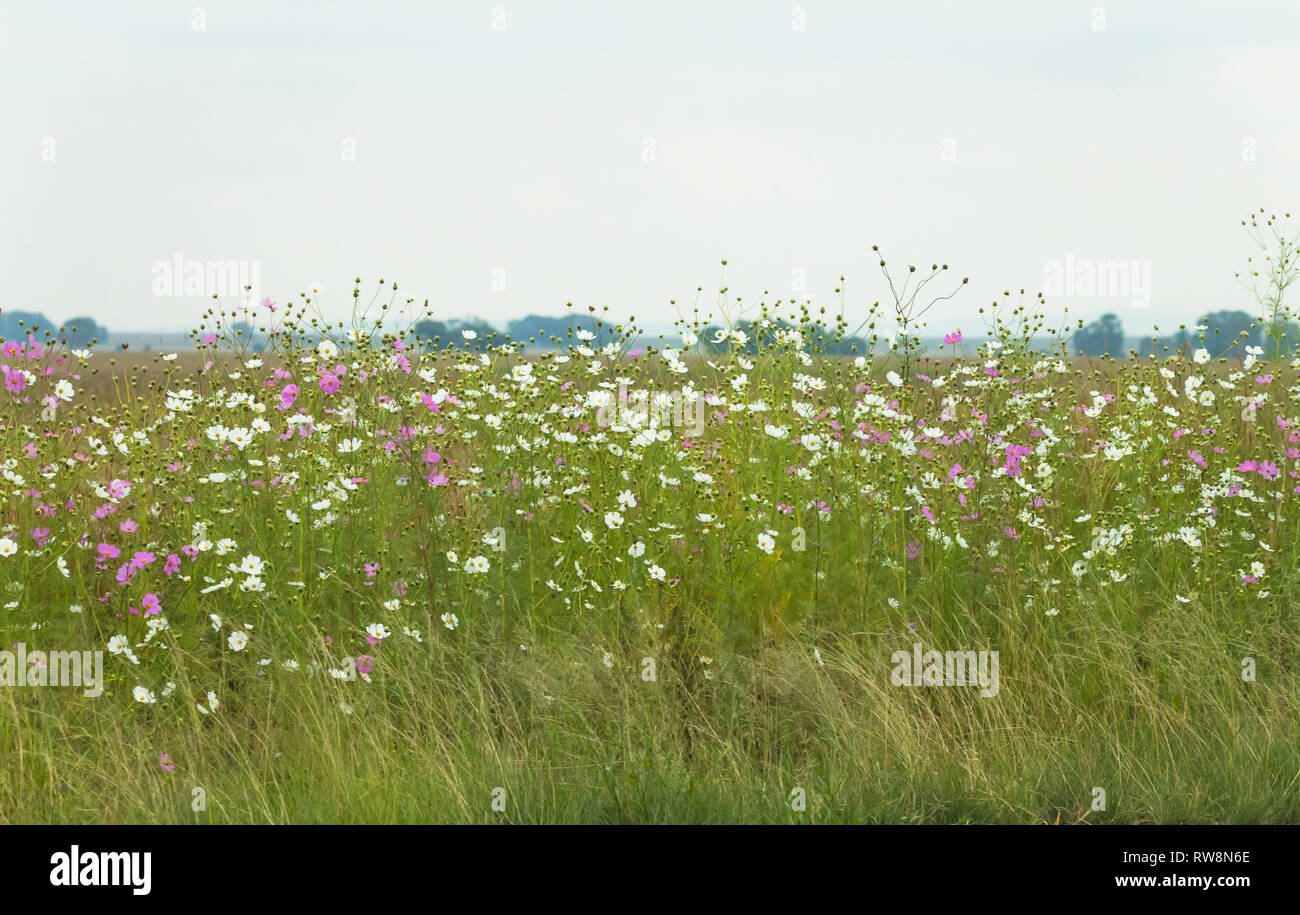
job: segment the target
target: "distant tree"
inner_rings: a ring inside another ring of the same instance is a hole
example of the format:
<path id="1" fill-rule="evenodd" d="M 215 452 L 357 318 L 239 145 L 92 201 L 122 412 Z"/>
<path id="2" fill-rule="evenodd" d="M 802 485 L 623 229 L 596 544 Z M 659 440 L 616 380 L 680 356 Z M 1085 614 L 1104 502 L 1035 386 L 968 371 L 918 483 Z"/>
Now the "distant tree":
<path id="1" fill-rule="evenodd" d="M 1072 339 L 1074 349 L 1088 355 L 1099 356 L 1109 354 L 1117 357 L 1123 354 L 1124 337 L 1122 321 L 1113 313 L 1107 313 L 1096 321 L 1075 332 Z"/>
<path id="2" fill-rule="evenodd" d="M 484 349 L 488 345 L 487 338 L 492 335 L 499 335 L 499 331 L 488 322 L 480 319 L 464 319 L 447 322 L 426 319 L 415 323 L 415 331 L 421 338 L 424 345 L 431 346 L 445 347 L 449 345 L 464 346 L 476 351 Z M 466 330 L 472 331 L 476 338 L 468 342 L 461 332 Z"/>
<path id="3" fill-rule="evenodd" d="M 0 314 L 0 336 L 8 340 L 14 340 L 25 339 L 34 326 L 46 329 L 51 329 L 55 327 L 52 321 L 42 313 L 35 312 L 2 310 Z"/>
<path id="4" fill-rule="evenodd" d="M 1237 344 L 1237 352 L 1244 356 L 1244 345 L 1259 346 L 1262 338 L 1260 321 L 1245 311 L 1229 311 L 1223 310 L 1203 316 L 1198 323 L 1206 328 L 1204 332 L 1205 346 L 1215 355 L 1227 355 L 1235 340 Z"/>
<path id="5" fill-rule="evenodd" d="M 533 346 L 544 348 L 573 345 L 579 342 L 576 337 L 578 331 L 585 331 L 593 336 L 585 344 L 594 348 L 601 347 L 621 337 L 609 323 L 591 315 L 570 314 L 558 316 L 534 315 L 508 322 L 506 331 L 513 340 L 527 342 L 531 337 Z"/>
<path id="6" fill-rule="evenodd" d="M 415 331 L 425 342 L 432 342 L 437 337 L 442 344 L 449 339 L 448 328 L 445 322 L 427 319 L 416 322 Z"/>
<path id="7" fill-rule="evenodd" d="M 108 338 L 108 329 L 96 322 L 93 318 L 83 316 L 69 319 L 62 326 L 66 328 L 64 336 L 68 346 L 76 348 L 86 348 L 92 339 L 96 339 L 103 344 Z"/>

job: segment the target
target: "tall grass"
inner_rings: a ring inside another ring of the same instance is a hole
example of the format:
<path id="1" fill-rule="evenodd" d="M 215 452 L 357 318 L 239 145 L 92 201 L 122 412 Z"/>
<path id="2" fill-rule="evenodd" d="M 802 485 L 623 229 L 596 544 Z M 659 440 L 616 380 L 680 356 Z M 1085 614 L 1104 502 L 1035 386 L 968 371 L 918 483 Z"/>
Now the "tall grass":
<path id="1" fill-rule="evenodd" d="M 603 350 L 575 336 L 541 357 L 495 340 L 432 347 L 382 309 L 332 329 L 303 301 L 253 312 L 271 344 L 260 354 L 215 310 L 195 333 L 197 357 L 111 362 L 108 354 L 70 353 L 51 332 L 6 345 L 3 451 L 6 487 L 0 562 L 5 642 L 46 649 L 107 649 L 105 695 L 93 699 L 72 688 L 0 688 L 0 819 L 12 822 L 1252 822 L 1300 820 L 1295 539 L 1295 365 L 1234 351 L 1095 365 L 1029 344 L 1034 315 L 990 324 L 997 346 L 950 345 L 935 359 L 876 352 L 827 357 L 804 344 L 837 333 L 804 313 L 763 308 L 767 323 L 700 342 L 701 321 L 642 353 L 627 327 Z M 893 685 L 893 656 L 913 647 L 999 652 L 1000 690 Z M 612 400 L 640 390 L 710 398 L 701 435 L 668 423 L 601 421 Z"/>

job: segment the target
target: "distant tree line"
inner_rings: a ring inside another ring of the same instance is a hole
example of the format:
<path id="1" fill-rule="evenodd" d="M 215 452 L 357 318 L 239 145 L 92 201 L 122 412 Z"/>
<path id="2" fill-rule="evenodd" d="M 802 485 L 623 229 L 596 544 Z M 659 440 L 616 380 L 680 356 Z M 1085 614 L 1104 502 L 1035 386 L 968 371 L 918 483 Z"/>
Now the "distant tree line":
<path id="1" fill-rule="evenodd" d="M 511 340 L 542 348 L 562 347 L 577 342 L 577 331 L 584 330 L 593 335 L 587 345 L 594 347 L 603 346 L 620 336 L 611 325 L 594 317 L 573 315 L 557 316 L 530 315 L 524 318 L 509 321 L 503 333 L 485 320 L 468 318 L 445 321 L 426 319 L 416 323 L 414 329 L 425 344 L 445 348 L 448 344 L 480 351 L 487 345 L 500 344 L 508 334 Z M 473 332 L 473 339 L 466 340 L 465 331 Z"/>
<path id="2" fill-rule="evenodd" d="M 1149 336 L 1138 341 L 1139 356 L 1163 356 L 1205 348 L 1214 356 L 1245 356 L 1245 346 L 1261 347 L 1273 352 L 1277 340 L 1281 342 L 1280 351 L 1288 354 L 1296 351 L 1300 335 L 1300 325 L 1290 321 L 1279 325 L 1270 337 L 1267 323 L 1243 311 L 1220 310 L 1203 316 L 1195 324 L 1205 330 L 1185 327 L 1165 336 Z M 1070 338 L 1070 350 L 1084 355 L 1122 357 L 1128 354 L 1122 320 L 1113 313 L 1108 313 L 1076 331 Z"/>
<path id="3" fill-rule="evenodd" d="M 44 330 L 54 331 L 69 347 L 84 348 L 94 339 L 102 343 L 108 338 L 108 329 L 89 317 L 72 318 L 60 324 L 50 320 L 44 313 L 13 310 L 0 310 L 0 336 L 6 340 L 24 340 L 34 328 L 39 328 L 37 340 L 44 340 Z M 61 327 L 65 330 L 58 334 Z"/>

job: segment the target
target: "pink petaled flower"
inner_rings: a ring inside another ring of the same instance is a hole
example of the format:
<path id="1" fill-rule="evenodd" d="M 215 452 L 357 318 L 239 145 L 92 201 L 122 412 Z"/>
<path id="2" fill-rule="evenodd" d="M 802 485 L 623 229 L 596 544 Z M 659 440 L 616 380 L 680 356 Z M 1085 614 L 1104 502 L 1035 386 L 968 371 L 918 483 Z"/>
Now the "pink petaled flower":
<path id="1" fill-rule="evenodd" d="M 276 409 L 286 410 L 292 407 L 299 394 L 299 387 L 295 384 L 288 384 L 280 391 L 280 403 Z"/>
<path id="2" fill-rule="evenodd" d="M 167 576 L 170 577 L 179 570 L 181 563 L 179 555 L 173 553 L 168 555 L 164 565 L 164 571 Z"/>
<path id="3" fill-rule="evenodd" d="M 380 563 L 366 563 L 364 566 L 365 575 L 369 578 L 374 578 L 380 568 Z"/>
<path id="4" fill-rule="evenodd" d="M 127 481 L 119 479 L 115 479 L 108 485 L 107 490 L 110 497 L 114 499 L 121 499 L 126 498 L 129 494 L 132 486 Z"/>
<path id="5" fill-rule="evenodd" d="M 1015 528 L 1011 526 L 1004 527 L 1004 534 L 1012 539 L 1021 539 L 1021 535 L 1016 532 Z"/>
<path id="6" fill-rule="evenodd" d="M 216 335 L 210 333 L 201 338 L 201 342 L 209 345 L 215 343 L 217 339 Z"/>
<path id="7" fill-rule="evenodd" d="M 909 541 L 906 545 L 905 549 L 907 557 L 911 559 L 914 559 L 918 557 L 920 553 L 920 543 L 917 541 Z"/>
<path id="8" fill-rule="evenodd" d="M 169 754 L 165 752 L 159 754 L 160 767 L 166 772 L 170 773 L 174 771 L 176 767 L 173 763 L 170 762 Z"/>
<path id="9" fill-rule="evenodd" d="M 448 480 L 442 473 L 437 473 L 424 476 L 430 485 L 435 487 L 447 485 Z"/>
<path id="10" fill-rule="evenodd" d="M 430 448 L 431 449 L 426 449 L 423 455 L 424 462 L 427 464 L 437 464 L 440 459 L 440 454 L 436 451 Z"/>
<path id="11" fill-rule="evenodd" d="M 128 518 L 119 523 L 119 530 L 124 533 L 132 533 L 137 530 L 137 525 L 132 519 Z"/>
<path id="12" fill-rule="evenodd" d="M 963 339 L 960 330 L 947 334 L 944 338 L 944 343 L 949 345 L 957 343 Z"/>
<path id="13" fill-rule="evenodd" d="M 120 550 L 112 545 L 105 543 L 100 543 L 97 548 L 98 553 L 102 559 L 112 559 L 117 558 L 120 554 Z"/>
<path id="14" fill-rule="evenodd" d="M 137 573 L 137 569 L 128 562 L 119 567 L 115 577 L 117 582 L 124 585 L 128 583 L 134 578 Z M 133 614 L 138 611 L 132 610 Z"/>
<path id="15" fill-rule="evenodd" d="M 366 655 L 359 655 L 355 662 L 358 672 L 364 675 L 369 675 L 373 670 L 374 657 Z M 370 641 L 372 637 L 368 637 L 366 641 Z"/>
<path id="16" fill-rule="evenodd" d="M 327 394 L 332 394 L 338 391 L 340 386 L 340 382 L 338 377 L 331 373 L 327 372 L 322 374 L 319 382 L 319 386 L 322 391 Z"/>
<path id="17" fill-rule="evenodd" d="M 161 612 L 161 606 L 159 598 L 154 593 L 146 593 L 141 600 L 141 604 L 144 610 L 144 616 L 146 617 L 157 614 Z"/>
<path id="18" fill-rule="evenodd" d="M 146 551 L 138 551 L 133 554 L 130 564 L 139 569 L 143 569 L 154 562 L 156 558 L 154 553 Z"/>
<path id="19" fill-rule="evenodd" d="M 12 393 L 21 393 L 27 387 L 26 375 L 21 371 L 15 370 L 11 371 L 9 366 L 0 366 L 4 373 L 6 389 Z"/>
<path id="20" fill-rule="evenodd" d="M 1194 463 L 1203 468 L 1207 467 L 1207 464 L 1203 456 L 1198 452 L 1194 450 L 1188 450 L 1188 458 Z"/>
<path id="21" fill-rule="evenodd" d="M 1256 383 L 1267 384 L 1273 382 L 1273 376 L 1270 374 L 1264 374 L 1256 377 Z"/>

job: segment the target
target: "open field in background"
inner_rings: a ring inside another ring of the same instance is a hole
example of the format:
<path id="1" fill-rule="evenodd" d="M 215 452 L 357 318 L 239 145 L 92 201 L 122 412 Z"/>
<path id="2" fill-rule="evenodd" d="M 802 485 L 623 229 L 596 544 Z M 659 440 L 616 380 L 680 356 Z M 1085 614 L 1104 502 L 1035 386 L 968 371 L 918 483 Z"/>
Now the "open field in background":
<path id="1" fill-rule="evenodd" d="M 204 352 L 75 355 L 55 344 L 6 346 L 2 441 L 7 497 L 0 520 L 0 623 L 6 648 L 105 651 L 102 696 L 71 687 L 0 687 L 0 820 L 12 822 L 1086 822 L 1295 822 L 1300 819 L 1300 623 L 1295 608 L 1299 420 L 1295 363 L 1232 350 L 1145 361 L 1090 361 L 1032 352 L 1011 332 L 979 352 L 956 341 L 936 359 L 820 358 L 789 328 L 704 354 L 690 327 L 669 351 L 586 348 L 525 358 L 506 350 L 429 354 L 398 335 L 359 346 L 298 332 L 290 309 L 277 353 L 233 355 L 222 326 Z M 898 657 L 922 650 L 998 652 L 996 687 L 895 684 Z M 678 405 L 705 397 L 700 425 L 638 404 L 647 389 Z"/>

